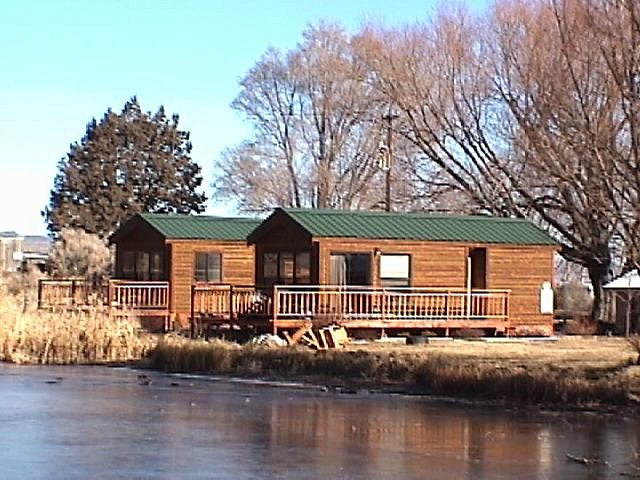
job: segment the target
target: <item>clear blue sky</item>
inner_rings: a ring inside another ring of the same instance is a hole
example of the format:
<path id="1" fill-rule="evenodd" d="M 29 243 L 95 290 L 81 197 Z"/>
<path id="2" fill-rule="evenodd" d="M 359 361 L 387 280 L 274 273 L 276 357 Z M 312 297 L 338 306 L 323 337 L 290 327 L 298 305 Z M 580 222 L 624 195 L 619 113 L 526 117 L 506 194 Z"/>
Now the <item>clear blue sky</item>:
<path id="1" fill-rule="evenodd" d="M 296 46 L 306 25 L 324 19 L 335 20 L 353 32 L 364 20 L 373 20 L 391 26 L 427 19 L 435 10 L 439 0 L 425 0 L 209 1 L 205 0 L 58 1 L 3 0 L 0 4 L 0 142 L 3 147 L 0 156 L 0 230 L 14 230 L 21 234 L 45 234 L 45 226 L 39 213 L 47 203 L 58 161 L 69 150 L 69 145 L 82 137 L 87 122 L 94 117 L 99 118 L 110 107 L 118 112 L 128 98 L 136 94 L 144 110 L 156 110 L 162 103 L 168 112 L 180 114 L 180 126 L 192 133 L 193 159 L 203 167 L 205 191 L 209 194 L 213 163 L 222 149 L 243 139 L 248 133 L 248 127 L 228 106 L 238 92 L 238 81 L 269 45 L 284 49 Z M 208 214 L 231 213 L 228 206 L 214 204 L 208 200 Z M 474 8 L 483 8 L 487 0 L 460 2 Z"/>

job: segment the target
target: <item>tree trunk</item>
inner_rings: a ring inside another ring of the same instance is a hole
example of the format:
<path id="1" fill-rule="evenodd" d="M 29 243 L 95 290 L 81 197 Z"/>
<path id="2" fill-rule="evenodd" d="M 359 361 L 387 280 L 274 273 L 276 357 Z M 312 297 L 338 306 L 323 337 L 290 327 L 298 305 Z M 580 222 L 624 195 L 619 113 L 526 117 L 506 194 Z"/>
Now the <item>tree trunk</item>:
<path id="1" fill-rule="evenodd" d="M 590 280 L 592 285 L 594 298 L 591 313 L 591 319 L 594 323 L 599 321 L 603 321 L 603 286 L 609 278 L 610 264 L 592 263 L 587 266 Z"/>

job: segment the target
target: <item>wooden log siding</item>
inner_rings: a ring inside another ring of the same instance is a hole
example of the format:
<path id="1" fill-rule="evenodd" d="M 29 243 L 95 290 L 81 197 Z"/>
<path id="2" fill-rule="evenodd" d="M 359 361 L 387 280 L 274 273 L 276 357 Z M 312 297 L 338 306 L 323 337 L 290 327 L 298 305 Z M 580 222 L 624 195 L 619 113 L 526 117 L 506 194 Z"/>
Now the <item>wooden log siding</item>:
<path id="1" fill-rule="evenodd" d="M 357 239 L 333 238 L 318 238 L 313 240 L 319 244 L 319 273 L 320 283 L 328 284 L 330 280 L 330 264 L 329 260 L 331 253 L 369 253 L 371 257 L 372 286 L 380 286 L 379 260 L 375 257 L 376 252 L 383 254 L 407 254 L 411 256 L 410 276 L 410 286 L 425 287 L 465 288 L 467 281 L 467 258 L 471 248 L 486 248 L 486 288 L 492 290 L 510 290 L 510 320 L 517 325 L 527 325 L 548 327 L 552 326 L 552 315 L 540 315 L 540 288 L 543 282 L 553 280 L 555 246 L 476 244 L 457 242 L 433 242 Z"/>
<path id="2" fill-rule="evenodd" d="M 280 286 L 274 288 L 274 319 L 312 319 L 320 317 L 337 321 L 354 319 L 371 320 L 416 320 L 416 322 L 434 320 L 496 320 L 507 321 L 509 316 L 509 290 L 475 290 L 471 292 L 461 289 L 400 288 L 391 290 L 374 288 L 334 286 L 305 287 L 301 286 Z"/>
<path id="3" fill-rule="evenodd" d="M 187 318 L 190 314 L 191 302 L 191 288 L 194 283 L 195 253 L 200 252 L 221 253 L 222 284 L 249 285 L 254 283 L 254 247 L 243 242 L 235 241 L 188 240 L 169 240 L 171 255 L 171 269 L 170 273 L 171 289 L 171 311 Z"/>
<path id="4" fill-rule="evenodd" d="M 542 325 L 551 326 L 553 321 L 552 314 L 544 315 L 540 313 L 540 290 L 543 282 L 553 282 L 553 264 L 555 248 L 516 246 L 492 246 L 488 251 L 488 285 L 492 288 L 511 288 L 510 318 L 513 325 Z"/>
<path id="5" fill-rule="evenodd" d="M 379 259 L 375 256 L 376 252 L 383 254 L 410 254 L 410 285 L 421 287 L 448 288 L 464 288 L 466 284 L 466 268 L 467 246 L 462 244 L 435 242 L 361 239 L 329 238 L 319 238 L 315 239 L 319 246 L 319 284 L 330 284 L 330 254 L 335 253 L 368 253 L 371 257 L 371 273 L 373 286 L 380 286 Z"/>

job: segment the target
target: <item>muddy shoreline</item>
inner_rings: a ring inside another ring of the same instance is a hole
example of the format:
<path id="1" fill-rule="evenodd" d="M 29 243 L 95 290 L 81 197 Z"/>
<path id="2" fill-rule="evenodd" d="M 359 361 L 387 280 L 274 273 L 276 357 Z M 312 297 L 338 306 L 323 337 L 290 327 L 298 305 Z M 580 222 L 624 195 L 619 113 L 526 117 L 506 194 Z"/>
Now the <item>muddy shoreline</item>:
<path id="1" fill-rule="evenodd" d="M 634 366 L 629 360 L 614 364 L 575 366 L 509 360 L 494 358 L 489 361 L 480 361 L 475 357 L 467 357 L 444 351 L 415 350 L 351 350 L 320 352 L 294 348 L 275 348 L 240 345 L 219 341 L 207 342 L 173 339 L 161 341 L 148 359 L 140 366 L 164 372 L 209 375 L 225 378 L 239 378 L 281 382 L 297 382 L 315 386 L 322 390 L 340 394 L 383 393 L 426 396 L 445 401 L 468 402 L 472 404 L 513 408 L 531 408 L 559 411 L 590 411 L 623 413 L 632 416 L 640 415 L 640 367 Z"/>

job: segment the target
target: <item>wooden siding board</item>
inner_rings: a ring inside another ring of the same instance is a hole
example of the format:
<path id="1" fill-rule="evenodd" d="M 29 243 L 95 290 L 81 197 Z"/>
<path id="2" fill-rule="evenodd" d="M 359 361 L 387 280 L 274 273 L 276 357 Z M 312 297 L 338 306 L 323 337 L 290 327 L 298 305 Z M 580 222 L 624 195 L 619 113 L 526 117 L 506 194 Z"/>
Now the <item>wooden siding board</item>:
<path id="1" fill-rule="evenodd" d="M 172 265 L 171 274 L 172 290 L 171 295 L 172 299 L 173 313 L 185 315 L 190 313 L 191 297 L 191 286 L 194 282 L 194 261 L 196 252 L 214 252 L 222 254 L 222 283 L 234 285 L 254 285 L 254 247 L 243 242 L 195 240 L 170 240 L 172 255 Z"/>
<path id="2" fill-rule="evenodd" d="M 319 254 L 319 275 L 320 283 L 329 284 L 329 258 L 331 253 L 348 252 L 370 253 L 372 257 L 372 270 L 374 287 L 380 285 L 378 263 L 373 253 L 378 250 L 382 253 L 406 253 L 411 255 L 411 285 L 417 287 L 462 288 L 466 286 L 466 265 L 469 247 L 483 247 L 487 249 L 487 289 L 511 289 L 510 302 L 511 321 L 516 324 L 527 325 L 552 325 L 552 315 L 543 315 L 539 313 L 539 291 L 543 282 L 553 280 L 553 258 L 556 247 L 522 246 L 497 246 L 493 245 L 434 242 L 423 242 L 326 238 L 317 238 Z"/>
<path id="3" fill-rule="evenodd" d="M 335 253 L 370 253 L 372 260 L 372 280 L 374 286 L 380 286 L 379 269 L 379 259 L 375 256 L 376 250 L 383 254 L 409 254 L 411 258 L 411 285 L 417 287 L 443 287 L 460 288 L 465 286 L 466 276 L 466 249 L 464 245 L 433 242 L 382 240 L 372 240 L 329 238 L 320 238 L 315 239 L 319 245 L 319 273 L 320 283 L 329 284 L 330 274 L 330 254 Z"/>
<path id="4" fill-rule="evenodd" d="M 516 325 L 533 324 L 541 324 L 548 325 L 552 323 L 553 315 L 544 315 L 540 313 L 540 288 L 544 282 L 553 282 L 553 258 L 555 249 L 551 248 L 519 247 L 501 247 L 493 246 L 488 251 L 490 269 L 488 287 L 494 289 L 510 289 L 510 315 L 511 323 Z"/>

